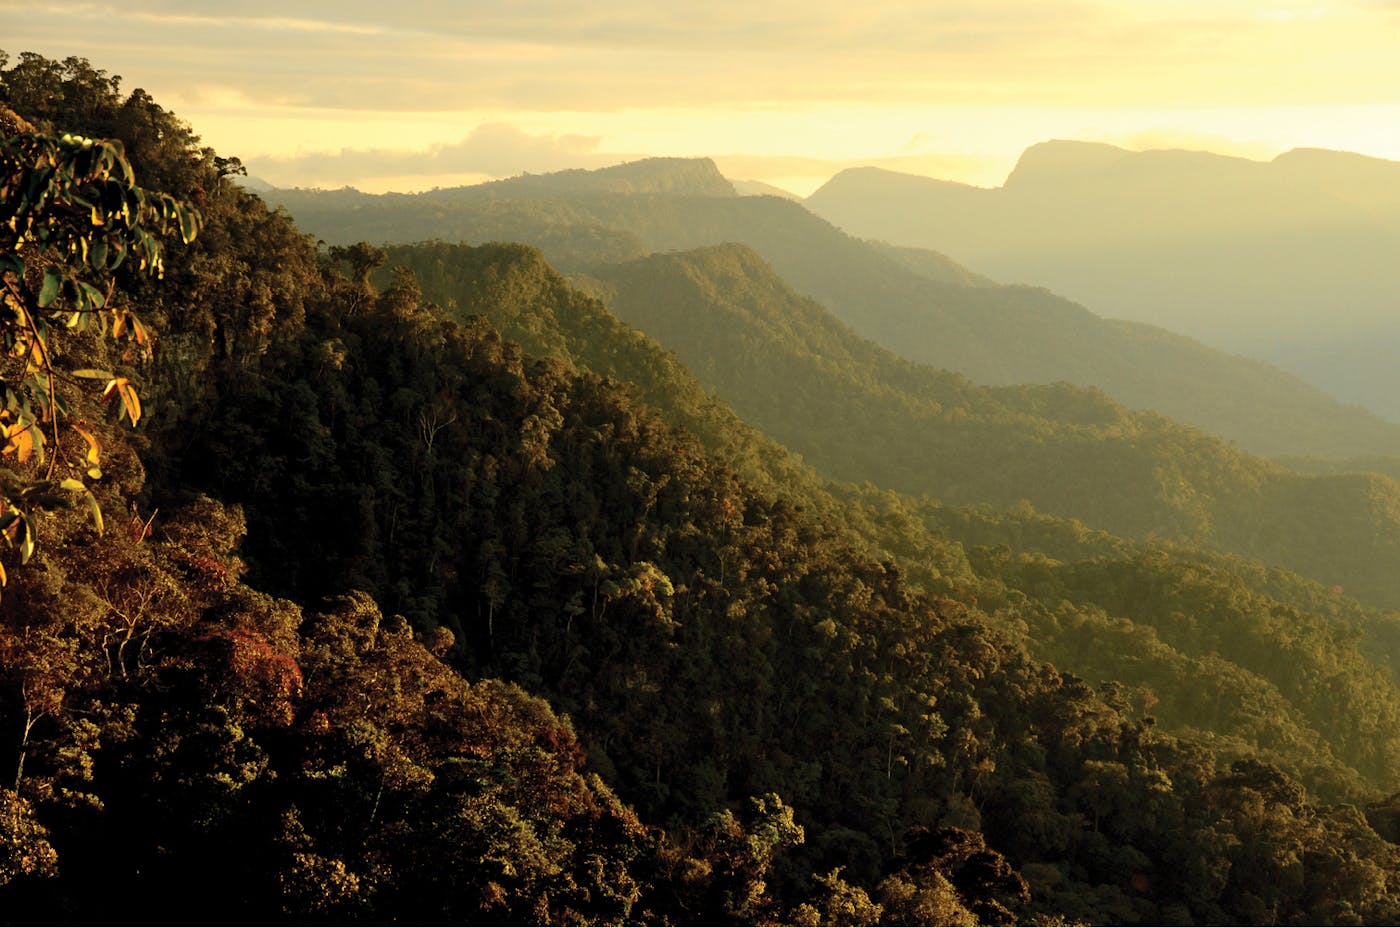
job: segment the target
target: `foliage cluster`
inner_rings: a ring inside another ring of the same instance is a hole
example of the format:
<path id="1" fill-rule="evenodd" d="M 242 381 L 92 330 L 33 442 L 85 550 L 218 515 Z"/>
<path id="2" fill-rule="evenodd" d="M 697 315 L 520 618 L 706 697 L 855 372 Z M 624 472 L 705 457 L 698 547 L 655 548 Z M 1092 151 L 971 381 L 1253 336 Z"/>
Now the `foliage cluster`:
<path id="1" fill-rule="evenodd" d="M 57 359 L 66 340 L 92 330 L 131 343 L 124 357 L 150 350 L 147 329 L 125 301 L 113 299 L 116 271 L 129 261 L 138 274 L 163 274 L 163 237 L 177 235 L 187 243 L 198 234 L 200 213 L 172 196 L 139 188 L 120 142 L 41 135 L 9 109 L 0 108 L 5 134 L 0 139 L 0 221 L 5 247 L 0 255 L 0 341 L 5 359 L 0 364 L 0 453 L 19 469 L 0 471 L 0 535 L 18 550 L 21 563 L 28 561 L 36 548 L 38 512 L 69 503 L 74 491 L 85 499 L 98 533 L 104 527 L 100 507 L 86 481 L 101 479 L 101 445 L 94 425 L 79 418 L 63 426 L 64 413 L 77 403 L 59 381 L 92 380 L 106 383 L 102 393 L 133 426 L 141 416 L 141 402 L 129 378 L 99 368 L 63 366 Z M 83 450 L 76 456 L 63 443 L 69 433 Z M 8 578 L 0 566 L 0 584 Z"/>

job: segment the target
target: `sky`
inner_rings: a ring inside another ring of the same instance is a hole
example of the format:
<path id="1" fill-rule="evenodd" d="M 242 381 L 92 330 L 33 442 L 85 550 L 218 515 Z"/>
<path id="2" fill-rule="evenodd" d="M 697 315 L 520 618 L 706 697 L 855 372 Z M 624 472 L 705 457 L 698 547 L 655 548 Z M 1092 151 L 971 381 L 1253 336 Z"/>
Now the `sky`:
<path id="1" fill-rule="evenodd" d="M 401 0 L 391 3 L 362 0 L 123 0 L 119 3 L 60 0 L 0 0 L 0 46 L 12 56 L 31 50 L 56 59 L 74 54 L 123 79 L 123 89 L 144 88 L 224 155 L 240 156 L 253 175 L 275 184 L 408 191 L 574 167 L 598 167 L 651 155 L 712 157 L 731 178 L 761 180 L 806 195 L 845 166 L 872 165 L 986 186 L 998 186 L 1027 146 L 1053 137 L 1101 141 L 1133 148 L 1189 147 L 1264 160 L 1292 147 L 1332 147 L 1400 161 L 1400 0 L 922 0 L 586 0 Z"/>

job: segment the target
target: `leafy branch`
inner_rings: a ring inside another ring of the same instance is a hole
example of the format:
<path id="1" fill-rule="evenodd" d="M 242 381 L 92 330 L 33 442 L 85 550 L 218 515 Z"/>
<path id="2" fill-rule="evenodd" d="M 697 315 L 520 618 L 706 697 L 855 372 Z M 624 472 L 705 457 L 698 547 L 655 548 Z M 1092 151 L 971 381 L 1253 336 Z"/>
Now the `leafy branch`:
<path id="1" fill-rule="evenodd" d="M 0 348 L 16 367 L 0 371 L 0 457 L 12 457 L 19 466 L 48 463 L 42 480 L 0 470 L 0 535 L 18 549 L 23 564 L 36 549 L 32 511 L 70 505 L 73 493 L 84 497 L 99 533 L 103 530 L 101 511 L 86 481 L 101 479 L 101 446 L 92 430 L 74 422 L 67 427 L 83 439 L 86 450 L 75 476 L 60 476 L 59 465 L 74 470 L 61 451 L 64 406 L 59 390 L 54 327 L 80 333 L 96 328 L 102 336 L 134 343 L 138 350 L 149 353 L 150 333 L 134 312 L 113 302 L 116 271 L 126 265 L 159 278 L 164 274 L 164 239 L 174 236 L 189 244 L 200 232 L 203 220 L 199 210 L 169 195 L 140 188 L 120 141 L 41 135 L 20 124 L 21 132 L 0 139 Z M 74 380 L 105 381 L 103 399 L 117 402 L 119 413 L 135 427 L 142 413 L 139 395 L 129 380 L 109 371 L 89 368 L 68 372 Z M 0 565 L 0 585 L 7 579 Z"/>

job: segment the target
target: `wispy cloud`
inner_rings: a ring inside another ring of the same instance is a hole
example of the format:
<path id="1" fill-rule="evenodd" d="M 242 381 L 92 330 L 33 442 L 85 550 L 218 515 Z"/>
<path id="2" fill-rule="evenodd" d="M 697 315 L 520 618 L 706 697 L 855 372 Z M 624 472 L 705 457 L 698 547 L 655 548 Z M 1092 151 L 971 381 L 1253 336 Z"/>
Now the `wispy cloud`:
<path id="1" fill-rule="evenodd" d="M 368 180 L 391 177 L 418 189 L 431 184 L 437 178 L 450 175 L 508 176 L 525 172 L 540 173 L 576 167 L 595 167 L 616 163 L 633 156 L 598 152 L 600 138 L 574 134 L 537 136 L 505 123 L 482 124 L 458 142 L 431 145 L 425 150 L 410 151 L 379 148 L 345 149 L 333 152 L 313 152 L 290 157 L 250 157 L 248 164 L 253 173 L 277 185 L 315 184 L 325 186 L 365 186 Z"/>
<path id="2" fill-rule="evenodd" d="M 380 26 L 286 17 L 254 17 L 218 16 L 141 12 L 128 13 L 134 20 L 149 24 L 177 27 L 195 26 L 213 28 L 248 28 L 262 30 L 378 36 L 387 35 L 392 31 Z"/>
<path id="3" fill-rule="evenodd" d="M 296 163 L 293 152 L 330 149 L 339 169 L 393 165 L 396 150 L 437 144 L 418 155 L 424 166 L 488 164 L 485 138 L 458 152 L 464 126 L 506 122 L 555 141 L 553 152 L 517 145 L 514 154 L 546 170 L 564 155 L 587 159 L 609 150 L 698 155 L 753 145 L 752 154 L 847 158 L 859 139 L 872 157 L 917 156 L 929 149 L 1013 155 L 1035 138 L 1008 139 L 1005 110 L 1121 114 L 1127 110 L 1265 112 L 1275 128 L 1246 138 L 1294 138 L 1297 126 L 1269 113 L 1286 104 L 1352 108 L 1400 103 L 1400 59 L 1394 48 L 1398 0 L 985 0 L 764 0 L 649 0 L 398 0 L 320 0 L 121 0 L 0 0 L 1 44 L 12 53 L 28 48 L 56 58 L 77 54 L 149 91 L 242 156 L 270 151 Z M 1190 133 L 1191 124 L 1104 116 L 1052 128 L 1054 136 L 1125 134 L 1154 124 Z M 828 113 L 831 131 L 806 130 L 801 139 L 754 124 L 755 112 L 789 117 Z M 986 116 L 947 124 L 897 114 L 977 109 Z M 558 149 L 569 134 L 602 137 L 594 152 Z M 948 138 L 953 125 L 981 132 L 980 137 Z M 864 131 L 875 121 L 891 128 L 877 137 Z M 405 160 L 395 175 L 413 176 L 418 168 Z M 1348 114 L 1353 138 L 1365 123 Z M 708 117 L 683 125 L 676 115 Z M 721 123 L 743 126 L 717 136 Z"/>
<path id="4" fill-rule="evenodd" d="M 1393 40 L 1367 24 L 1383 7 L 1298 0 L 1157 0 L 1153 3 L 1028 0 L 929 0 L 915 5 L 899 0 L 765 0 L 713 0 L 701 5 L 688 0 L 515 0 L 509 3 L 450 0 L 356 0 L 300 5 L 272 0 L 248 0 L 234 7 L 211 0 L 130 0 L 127 4 L 55 1 L 41 6 L 25 0 L 12 35 L 31 31 L 106 45 L 119 57 L 118 68 L 179 69 L 183 81 L 192 67 L 227 85 L 237 79 L 254 96 L 276 96 L 305 106 L 446 111 L 473 105 L 538 111 L 789 102 L 816 103 L 862 100 L 930 104 L 1158 105 L 1259 104 L 1284 88 L 1294 102 L 1327 102 L 1343 94 L 1373 103 L 1400 93 Z"/>
<path id="5" fill-rule="evenodd" d="M 408 191 L 476 182 L 526 173 L 544 173 L 575 168 L 598 168 L 644 157 L 645 153 L 603 149 L 601 137 L 572 134 L 532 134 L 506 122 L 480 125 L 459 142 L 433 145 L 418 151 L 371 148 L 305 153 L 290 157 L 252 157 L 245 160 L 254 176 L 278 186 L 353 186 L 376 193 L 387 190 Z M 713 156 L 724 175 L 736 179 L 767 178 L 805 195 L 842 170 L 864 164 L 915 174 L 960 178 L 989 186 L 1001 183 L 1015 159 L 985 155 L 926 152 L 869 158 L 828 158 L 794 155 L 729 154 Z"/>

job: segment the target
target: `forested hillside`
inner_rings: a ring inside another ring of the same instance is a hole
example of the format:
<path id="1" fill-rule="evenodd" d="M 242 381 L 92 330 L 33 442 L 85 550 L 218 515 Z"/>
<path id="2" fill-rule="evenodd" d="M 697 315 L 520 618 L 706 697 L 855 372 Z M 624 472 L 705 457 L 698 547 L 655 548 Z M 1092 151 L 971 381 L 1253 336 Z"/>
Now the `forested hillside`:
<path id="1" fill-rule="evenodd" d="M 608 193 L 634 170 L 647 178 L 658 168 L 652 161 L 623 166 L 585 191 L 576 171 L 410 195 L 369 196 L 352 191 L 270 191 L 267 196 L 286 207 L 300 225 L 331 244 L 376 243 L 520 241 L 538 246 L 565 273 L 587 273 L 596 265 L 733 242 L 753 247 L 793 289 L 822 303 L 859 334 L 908 359 L 963 374 L 978 383 L 996 385 L 1064 382 L 1099 388 L 1130 408 L 1156 411 L 1236 442 L 1255 454 L 1342 457 L 1400 453 L 1400 426 L 1348 405 L 1266 364 L 1226 354 L 1153 326 L 1105 318 L 1045 290 L 1026 286 L 995 286 L 937 253 L 912 252 L 851 238 L 793 202 L 773 197 L 737 197 L 712 193 L 726 182 L 709 161 L 693 162 L 673 186 L 686 195 Z M 703 185 L 695 176 L 702 166 L 710 172 Z"/>
<path id="2" fill-rule="evenodd" d="M 1154 415 L 1129 412 L 1097 392 L 1067 386 L 982 388 L 959 376 L 910 363 L 858 337 L 819 305 L 792 292 L 751 249 L 733 245 L 594 268 L 609 305 L 625 320 L 654 336 L 744 418 L 799 454 L 827 477 L 934 496 L 950 504 L 990 503 L 1005 507 L 1026 499 L 1039 510 L 1131 537 L 1153 537 L 1236 552 L 1291 568 L 1327 586 L 1340 586 L 1376 606 L 1400 606 L 1400 590 L 1392 567 L 1400 558 L 1400 485 L 1377 475 L 1302 476 L 1242 453 L 1215 439 Z M 393 258 L 414 269 L 436 299 L 478 306 L 472 252 L 443 245 L 393 249 Z"/>
<path id="3" fill-rule="evenodd" d="M 1033 654 L 1093 679 L 1115 679 L 1151 689 L 1169 702 L 1155 711 L 1167 725 L 1204 728 L 1258 750 L 1269 747 L 1286 767 L 1332 791 L 1350 776 L 1319 760 L 1346 738 L 1340 756 L 1385 784 L 1400 746 L 1384 720 L 1398 711 L 1387 657 L 1397 623 L 1357 608 L 1353 601 L 1297 578 L 1284 583 L 1256 566 L 1157 541 L 1147 548 L 1034 512 L 1024 503 L 1005 513 L 957 509 L 870 490 L 823 488 L 731 415 L 716 416 L 724 407 L 702 401 L 703 390 L 659 345 L 629 332 L 599 304 L 570 290 L 534 251 L 516 246 L 421 245 L 390 250 L 391 263 L 408 268 L 456 313 L 480 313 L 530 349 L 563 356 L 596 372 L 644 385 L 644 396 L 673 422 L 689 428 L 763 486 L 778 485 L 895 562 L 917 584 L 968 605 L 999 601 L 1001 627 L 1021 632 Z M 726 367 L 737 403 L 764 418 L 761 402 L 787 406 L 775 419 L 819 417 L 878 459 L 897 446 L 877 427 L 919 420 L 920 404 L 908 398 L 879 414 L 879 393 L 847 418 L 837 413 L 860 395 L 851 366 L 839 364 L 842 346 L 860 355 L 856 369 L 879 371 L 880 350 L 852 339 L 817 307 L 786 295 L 797 308 L 768 321 L 787 326 L 782 337 L 685 299 L 683 287 L 658 288 L 668 317 L 656 330 L 695 358 L 700 372 Z M 1178 636 L 1163 623 L 1184 605 L 1176 597 L 1185 577 L 1192 577 L 1200 596 L 1235 603 L 1237 610 L 1218 621 L 1239 644 L 1223 660 L 1220 640 Z M 815 345 L 825 324 L 826 352 L 808 354 L 847 376 L 815 402 L 793 392 L 814 375 L 789 361 L 800 332 Z M 1008 432 L 1032 420 L 1051 443 L 1055 424 L 993 402 L 985 390 L 948 376 L 965 393 L 959 419 L 990 415 Z M 1071 597 L 1047 579 L 1064 565 L 1046 562 L 1045 556 L 1069 563 L 1093 561 L 1106 572 L 1102 599 L 1086 588 Z M 1274 621 L 1256 617 L 1273 609 L 1289 614 L 1288 623 L 1313 628 L 1306 645 L 1284 658 Z M 1308 688 L 1297 685 L 1310 674 L 1357 689 L 1340 701 L 1303 708 Z M 672 339 L 677 329 L 734 335 L 709 354 L 694 350 L 704 337 Z M 758 259 L 734 245 L 718 254 L 743 266 Z M 768 379 L 733 388 L 736 373 L 753 375 L 760 366 Z M 1097 636 L 1119 635 L 1110 650 L 1084 646 Z M 1038 569 L 1031 573 L 1005 546 L 1025 554 Z M 651 260 L 682 265 L 696 256 L 674 255 Z M 1216 688 L 1209 710 L 1198 705 L 1208 688 Z M 744 353 L 764 360 L 761 365 L 740 362 Z M 975 549 L 998 546 L 1002 553 L 979 555 Z M 959 542 L 974 550 L 975 570 Z"/>
<path id="4" fill-rule="evenodd" d="M 1025 511 L 998 516 L 824 484 L 698 389 L 681 364 L 566 285 L 531 249 L 510 246 L 458 253 L 450 265 L 458 305 L 435 305 L 407 270 L 375 282 L 383 254 L 368 245 L 325 251 L 226 177 L 237 170 L 150 99 L 83 63 L 25 56 L 0 74 L 0 100 L 35 125 L 5 119 L 5 188 L 54 191 L 25 203 L 42 235 L 5 240 L 24 264 L 3 266 L 6 310 L 51 325 L 52 363 L 79 382 L 100 365 L 142 395 L 65 386 L 65 416 L 88 423 L 103 463 L 93 483 L 107 526 L 34 496 L 40 543 L 22 558 L 10 552 L 0 616 L 0 832 L 0 906 L 15 921 L 672 923 L 1387 922 L 1400 918 L 1400 853 L 1393 828 L 1395 692 L 1366 650 L 1382 638 L 1386 621 L 1290 576 L 1144 549 Z M 163 275 L 47 247 L 47 229 L 104 237 L 89 221 L 98 178 L 53 185 L 95 159 L 63 131 L 121 140 L 134 180 L 197 211 L 197 234 L 166 238 Z M 1162 679 L 1173 730 L 1157 723 L 1151 691 L 1062 672 L 1026 648 L 1061 626 L 1060 650 L 1128 668 L 1144 635 L 1169 660 L 1196 647 L 1220 657 L 1177 660 L 1180 680 Z M 77 299 L 149 332 L 153 361 L 122 355 L 97 328 L 65 334 Z M 961 546 L 927 530 L 943 530 L 1027 536 L 1023 549 Z M 23 481 L 46 465 L 11 437 L 3 453 Z M 1195 669 L 1227 670 L 1249 668 L 1192 703 Z M 48 288 L 50 272 L 106 285 L 100 307 L 85 289 Z M 62 154 L 57 175 L 22 154 L 40 137 Z M 1114 618 L 1147 598 L 1154 634 Z"/>

